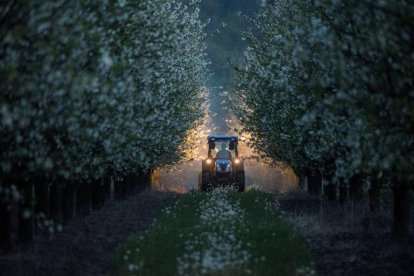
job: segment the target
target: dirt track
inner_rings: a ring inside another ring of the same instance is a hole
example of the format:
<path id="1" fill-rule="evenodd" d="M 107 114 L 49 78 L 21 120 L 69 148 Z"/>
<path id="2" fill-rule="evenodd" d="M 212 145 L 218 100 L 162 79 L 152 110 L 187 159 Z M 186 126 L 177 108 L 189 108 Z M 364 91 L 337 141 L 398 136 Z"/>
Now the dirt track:
<path id="1" fill-rule="evenodd" d="M 367 206 L 358 202 L 341 205 L 337 202 L 326 201 L 316 196 L 311 196 L 304 193 L 295 193 L 275 196 L 289 221 L 294 225 L 306 240 L 314 259 L 318 275 L 404 275 L 414 275 L 414 237 L 398 241 L 392 238 L 390 226 L 391 214 L 384 210 L 379 213 L 374 217 L 367 212 Z"/>
<path id="2" fill-rule="evenodd" d="M 64 232 L 53 238 L 38 237 L 34 243 L 31 249 L 6 256 L 0 256 L 0 275 L 91 275 L 97 275 L 110 274 L 115 269 L 111 260 L 111 255 L 115 253 L 117 248 L 127 241 L 130 235 L 147 229 L 155 218 L 166 205 L 170 205 L 178 198 L 177 194 L 153 191 L 144 191 L 143 193 L 134 195 L 124 200 L 109 202 L 101 209 L 87 217 L 75 219 L 64 228 Z"/>

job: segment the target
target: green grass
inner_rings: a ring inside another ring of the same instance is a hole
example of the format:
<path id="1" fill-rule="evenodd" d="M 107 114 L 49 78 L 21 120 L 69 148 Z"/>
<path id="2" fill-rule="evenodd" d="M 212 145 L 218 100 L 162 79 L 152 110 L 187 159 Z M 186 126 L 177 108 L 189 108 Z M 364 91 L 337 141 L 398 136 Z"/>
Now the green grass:
<path id="1" fill-rule="evenodd" d="M 303 240 L 284 219 L 271 195 L 256 191 L 241 193 L 230 191 L 222 191 L 211 193 L 192 192 L 182 197 L 177 204 L 166 209 L 147 232 L 133 236 L 117 256 L 118 268 L 117 275 L 174 275 L 179 273 L 189 275 L 205 274 L 210 275 L 239 275 L 243 274 L 260 275 L 299 275 L 301 271 L 310 272 L 311 260 L 310 255 Z M 216 249 L 221 243 L 210 242 L 212 238 L 223 236 L 231 250 Z M 201 206 L 219 211 L 217 213 L 209 214 L 205 220 L 200 219 L 200 215 L 203 210 Z M 222 264 L 220 258 L 234 260 L 228 263 L 223 262 L 223 268 L 214 271 L 214 266 Z M 226 216 L 221 208 L 231 210 Z M 205 259 L 207 255 L 213 258 L 208 263 Z M 222 210 L 224 215 L 221 217 Z"/>

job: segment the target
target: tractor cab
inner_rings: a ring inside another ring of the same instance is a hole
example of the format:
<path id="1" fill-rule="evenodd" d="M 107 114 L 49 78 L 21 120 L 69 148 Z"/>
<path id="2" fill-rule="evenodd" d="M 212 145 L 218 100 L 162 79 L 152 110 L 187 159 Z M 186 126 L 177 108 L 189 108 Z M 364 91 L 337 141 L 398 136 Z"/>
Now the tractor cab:
<path id="1" fill-rule="evenodd" d="M 237 158 L 238 156 L 238 151 L 237 147 L 238 143 L 238 137 L 236 136 L 213 135 L 212 135 L 211 135 L 207 137 L 208 141 L 208 157 L 216 159 L 216 158 L 220 158 L 220 154 L 216 155 L 224 148 L 230 153 L 230 159 L 233 158 Z"/>
<path id="2" fill-rule="evenodd" d="M 202 161 L 202 171 L 199 177 L 199 186 L 202 191 L 206 191 L 218 186 L 234 186 L 240 191 L 244 191 L 245 187 L 245 182 L 244 165 L 243 160 L 239 158 L 238 145 L 238 136 L 218 135 L 210 135 L 207 137 L 208 149 L 207 158 Z"/>

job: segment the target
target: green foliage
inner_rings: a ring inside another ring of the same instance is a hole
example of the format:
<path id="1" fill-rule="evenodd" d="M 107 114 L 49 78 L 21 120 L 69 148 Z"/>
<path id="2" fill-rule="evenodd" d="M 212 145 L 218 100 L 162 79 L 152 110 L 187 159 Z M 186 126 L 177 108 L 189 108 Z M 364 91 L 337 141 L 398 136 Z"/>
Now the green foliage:
<path id="1" fill-rule="evenodd" d="M 332 176 L 348 179 L 355 174 L 367 174 L 379 177 L 392 171 L 408 180 L 413 180 L 414 150 L 413 124 L 414 120 L 413 96 L 414 86 L 413 79 L 414 49 L 411 42 L 414 38 L 414 5 L 409 1 L 391 1 L 378 3 L 371 1 L 327 1 L 277 1 L 259 14 L 255 19 L 256 29 L 248 34 L 249 48 L 245 56 L 245 63 L 237 69 L 239 86 L 233 96 L 236 106 L 235 110 L 247 131 L 253 133 L 252 145 L 269 157 L 286 162 L 297 170 L 316 169 Z"/>
<path id="2" fill-rule="evenodd" d="M 97 178 L 112 170 L 125 175 L 176 161 L 182 157 L 182 151 L 178 148 L 184 144 L 187 131 L 195 126 L 202 116 L 200 90 L 205 81 L 204 75 L 206 68 L 203 26 L 198 19 L 197 3 L 185 6 L 174 1 L 71 1 L 62 0 L 58 1 L 6 1 L 0 5 L 0 121 L 1 138 L 0 172 L 3 179 L 20 176 L 46 175 L 50 178 L 83 179 Z"/>

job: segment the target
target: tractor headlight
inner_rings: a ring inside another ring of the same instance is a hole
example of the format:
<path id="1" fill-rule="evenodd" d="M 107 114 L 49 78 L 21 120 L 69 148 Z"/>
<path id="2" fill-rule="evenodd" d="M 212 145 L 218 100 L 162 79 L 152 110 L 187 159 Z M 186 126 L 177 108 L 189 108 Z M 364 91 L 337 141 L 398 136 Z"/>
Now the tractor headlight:
<path id="1" fill-rule="evenodd" d="M 212 162 L 212 161 L 210 158 L 206 160 L 206 162 L 209 166 Z"/>
<path id="2" fill-rule="evenodd" d="M 234 161 L 235 164 L 239 164 L 241 162 L 240 159 L 236 158 Z"/>

